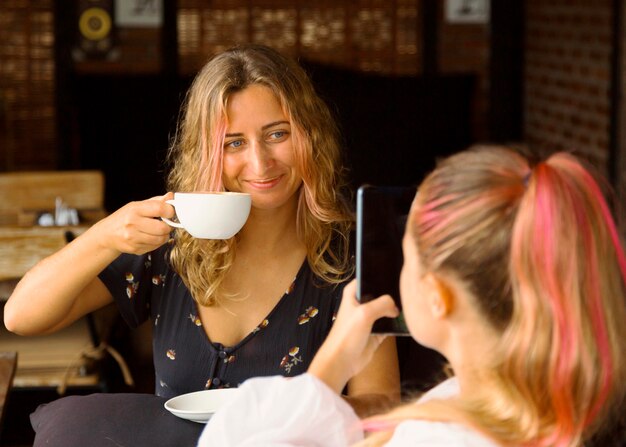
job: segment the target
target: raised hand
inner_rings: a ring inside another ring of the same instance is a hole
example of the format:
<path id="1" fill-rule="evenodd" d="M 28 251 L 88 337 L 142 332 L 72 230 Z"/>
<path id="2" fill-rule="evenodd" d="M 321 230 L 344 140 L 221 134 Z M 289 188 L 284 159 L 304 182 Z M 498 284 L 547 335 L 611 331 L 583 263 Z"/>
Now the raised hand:
<path id="1" fill-rule="evenodd" d="M 121 253 L 142 254 L 153 250 L 167 242 L 172 228 L 162 221 L 159 217 L 173 217 L 174 213 L 173 207 L 164 201 L 173 198 L 172 192 L 167 194 L 141 201 L 131 202 L 97 223 L 89 230 L 93 234 L 97 234 L 102 248 L 117 251 Z"/>
<path id="2" fill-rule="evenodd" d="M 316 376 L 337 392 L 341 392 L 348 380 L 359 372 L 368 364 L 377 348 L 386 336 L 377 334 L 371 334 L 372 325 L 379 317 L 397 317 L 399 312 L 390 295 L 384 295 L 362 305 L 356 299 L 356 280 L 352 280 L 345 288 L 337 318 L 329 335 L 311 363 L 308 372 Z"/>

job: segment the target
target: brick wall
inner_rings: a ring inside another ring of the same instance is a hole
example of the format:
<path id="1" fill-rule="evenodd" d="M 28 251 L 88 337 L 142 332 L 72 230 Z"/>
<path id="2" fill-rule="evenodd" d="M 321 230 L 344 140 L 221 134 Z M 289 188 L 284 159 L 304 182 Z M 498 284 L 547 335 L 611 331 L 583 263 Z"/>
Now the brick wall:
<path id="1" fill-rule="evenodd" d="M 612 0 L 597 0 L 593 2 L 582 0 L 528 0 L 526 6 L 525 85 L 524 128 L 525 142 L 543 153 L 559 150 L 572 150 L 588 159 L 602 170 L 607 172 L 609 151 L 612 8 Z"/>

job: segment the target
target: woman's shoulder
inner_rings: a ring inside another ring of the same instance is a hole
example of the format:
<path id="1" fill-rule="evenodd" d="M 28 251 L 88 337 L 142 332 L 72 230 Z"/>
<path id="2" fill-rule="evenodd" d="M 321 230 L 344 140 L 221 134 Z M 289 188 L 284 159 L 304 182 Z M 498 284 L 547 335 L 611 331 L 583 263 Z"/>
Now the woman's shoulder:
<path id="1" fill-rule="evenodd" d="M 391 447 L 418 446 L 448 446 L 452 445 L 463 447 L 496 447 L 497 445 L 480 433 L 459 423 L 451 421 L 431 421 L 423 419 L 409 419 L 399 424 L 396 428 L 393 436 L 387 445 Z M 459 382 L 454 376 L 437 385 L 422 396 L 416 403 L 428 405 L 427 401 L 451 398 L 459 394 Z"/>
<path id="2" fill-rule="evenodd" d="M 471 447 L 497 447 L 497 445 L 487 438 L 475 431 L 456 423 L 420 420 L 409 420 L 403 422 L 397 426 L 391 439 L 386 445 L 388 447 L 448 446 Z"/>
<path id="3" fill-rule="evenodd" d="M 418 402 L 423 403 L 433 399 L 445 399 L 453 397 L 458 395 L 460 391 L 458 380 L 456 377 L 450 377 L 432 388 L 425 393 L 420 398 Z"/>

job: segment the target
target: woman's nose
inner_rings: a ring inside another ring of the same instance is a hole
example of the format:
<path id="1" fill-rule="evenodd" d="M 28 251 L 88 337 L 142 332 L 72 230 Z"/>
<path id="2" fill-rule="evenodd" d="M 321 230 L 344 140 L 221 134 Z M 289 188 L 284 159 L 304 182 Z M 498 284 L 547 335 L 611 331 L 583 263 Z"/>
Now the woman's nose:
<path id="1" fill-rule="evenodd" d="M 254 141 L 251 145 L 251 150 L 249 156 L 249 162 L 253 168 L 256 173 L 262 173 L 266 171 L 268 167 L 270 167 L 273 159 L 272 158 L 271 150 L 264 142 Z"/>

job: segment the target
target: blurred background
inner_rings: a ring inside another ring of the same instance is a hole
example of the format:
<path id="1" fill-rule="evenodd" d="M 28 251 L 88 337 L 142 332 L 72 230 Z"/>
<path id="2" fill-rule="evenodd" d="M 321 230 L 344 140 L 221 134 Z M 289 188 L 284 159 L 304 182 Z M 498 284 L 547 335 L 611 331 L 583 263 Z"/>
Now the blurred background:
<path id="1" fill-rule="evenodd" d="M 251 42 L 269 45 L 299 60 L 333 111 L 344 135 L 344 154 L 353 188 L 363 183 L 399 185 L 417 184 L 438 158 L 476 143 L 503 143 L 525 148 L 542 156 L 557 150 L 572 151 L 586 159 L 607 176 L 616 193 L 613 203 L 619 216 L 626 188 L 626 110 L 622 97 L 626 85 L 624 9 L 622 0 L 257 0 L 1 0 L 0 5 L 0 175 L 18 172 L 92 170 L 104 173 L 103 212 L 111 212 L 127 202 L 164 193 L 164 159 L 177 123 L 181 102 L 195 74 L 212 55 L 238 43 Z M 32 437 L 27 417 L 37 404 L 58 397 L 55 391 L 29 399 L 13 390 L 11 404 L 21 403 L 21 410 L 9 409 L 1 445 L 27 445 Z M 148 371 L 137 389 L 151 393 L 150 358 L 148 336 L 123 353 L 134 372 Z M 122 352 L 128 334 L 109 329 Z M 85 390 L 112 390 L 106 384 Z"/>
<path id="2" fill-rule="evenodd" d="M 623 8 L 620 0 L 508 0 L 213 0 L 6 0 L 0 3 L 0 171 L 75 169 L 102 169 L 106 178 L 106 207 L 110 211 L 128 201 L 163 193 L 163 160 L 178 117 L 179 105 L 195 73 L 211 55 L 239 42 L 268 44 L 300 60 L 335 111 L 346 138 L 346 158 L 352 170 L 352 183 L 417 183 L 436 157 L 478 142 L 500 142 L 524 145 L 542 153 L 564 149 L 579 152 L 606 173 L 618 190 L 623 190 L 624 138 L 621 133 L 623 76 Z"/>
<path id="3" fill-rule="evenodd" d="M 163 160 L 178 117 L 179 105 L 194 75 L 210 56 L 236 43 L 251 42 L 267 44 L 299 59 L 336 113 L 346 139 L 346 158 L 352 170 L 352 183 L 416 183 L 437 157 L 477 142 L 503 142 L 527 146 L 537 151 L 572 150 L 584 155 L 609 176 L 618 190 L 623 181 L 624 138 L 620 131 L 623 118 L 623 9 L 621 0 L 543 0 L 304 0 L 4 0 L 0 4 L 0 171 L 75 169 L 103 169 L 106 180 L 106 206 L 109 212 L 128 201 L 163 193 Z"/>

